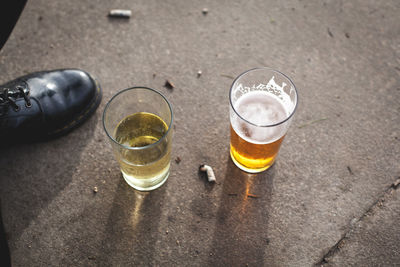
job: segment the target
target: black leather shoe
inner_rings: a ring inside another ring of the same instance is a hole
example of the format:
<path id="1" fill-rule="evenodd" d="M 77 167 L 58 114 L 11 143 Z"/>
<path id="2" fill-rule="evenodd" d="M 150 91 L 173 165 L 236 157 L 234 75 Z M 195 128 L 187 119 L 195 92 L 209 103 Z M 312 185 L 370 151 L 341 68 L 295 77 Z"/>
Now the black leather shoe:
<path id="1" fill-rule="evenodd" d="M 49 139 L 55 137 L 65 134 L 79 125 L 89 117 L 97 108 L 101 100 L 102 95 L 100 86 L 89 74 L 81 70 L 73 69 L 63 69 L 59 70 L 36 72 L 19 78 L 0 86 L 0 144 L 11 142 L 26 142 Z"/>

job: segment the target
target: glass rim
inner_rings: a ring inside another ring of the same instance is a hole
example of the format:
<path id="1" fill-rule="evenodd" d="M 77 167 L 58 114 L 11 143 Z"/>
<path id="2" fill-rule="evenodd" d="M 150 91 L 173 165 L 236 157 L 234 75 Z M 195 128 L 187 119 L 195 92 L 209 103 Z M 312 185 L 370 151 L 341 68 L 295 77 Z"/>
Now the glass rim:
<path id="1" fill-rule="evenodd" d="M 140 86 L 134 86 L 136 87 L 132 87 L 121 90 L 112 96 L 110 100 L 107 103 L 104 109 L 102 119 L 103 126 L 104 130 L 109 138 L 115 143 L 119 146 L 123 147 L 124 149 L 133 150 L 142 150 L 149 149 L 149 148 L 157 146 L 164 139 L 165 139 L 171 129 L 171 128 L 173 121 L 173 112 L 171 104 L 163 94 L 156 90 L 148 87 Z M 133 90 L 137 90 L 138 89 L 143 89 L 151 91 L 160 95 L 168 105 L 171 116 L 171 118 L 170 122 L 168 126 L 168 129 L 161 138 L 154 143 L 145 146 L 139 147 L 132 147 L 124 145 L 120 143 L 111 136 L 105 125 L 105 115 L 112 101 L 118 96 L 124 93 L 125 92 Z"/>
<path id="2" fill-rule="evenodd" d="M 295 85 L 291 79 L 288 76 L 281 72 L 272 68 L 266 67 L 257 67 L 245 71 L 235 78 L 230 88 L 229 95 L 230 106 L 238 117 L 248 123 L 254 126 L 261 127 L 273 127 L 278 126 L 284 123 L 290 119 L 294 114 L 297 108 L 298 104 L 298 94 L 297 89 Z M 237 81 L 239 79 L 246 74 L 250 72 L 257 71 L 259 70 L 266 70 L 271 71 L 283 76 L 285 78 L 286 78 L 293 87 L 295 91 L 296 96 L 296 100 L 295 105 L 290 115 L 285 118 L 284 120 L 280 121 L 277 123 L 264 125 L 262 124 L 258 124 L 251 122 L 240 115 L 235 108 L 232 102 L 232 90 L 234 85 Z"/>

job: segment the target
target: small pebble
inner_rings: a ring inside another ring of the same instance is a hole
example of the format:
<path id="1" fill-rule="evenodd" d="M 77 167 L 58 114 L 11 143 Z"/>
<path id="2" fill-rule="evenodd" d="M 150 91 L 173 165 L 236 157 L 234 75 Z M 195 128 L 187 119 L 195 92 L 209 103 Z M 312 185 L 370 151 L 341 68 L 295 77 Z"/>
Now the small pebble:
<path id="1" fill-rule="evenodd" d="M 200 77 L 202 75 L 202 71 L 200 69 L 197 73 L 197 77 Z"/>
<path id="2" fill-rule="evenodd" d="M 93 190 L 94 193 L 97 193 L 98 192 L 98 188 L 96 187 L 94 187 Z"/>
<path id="3" fill-rule="evenodd" d="M 173 83 L 171 81 L 167 80 L 166 81 L 164 87 L 165 87 L 170 90 L 171 90 L 175 87 Z"/>
<path id="4" fill-rule="evenodd" d="M 209 11 L 208 10 L 207 8 L 203 8 L 202 13 L 204 14 L 202 15 L 207 15 Z"/>

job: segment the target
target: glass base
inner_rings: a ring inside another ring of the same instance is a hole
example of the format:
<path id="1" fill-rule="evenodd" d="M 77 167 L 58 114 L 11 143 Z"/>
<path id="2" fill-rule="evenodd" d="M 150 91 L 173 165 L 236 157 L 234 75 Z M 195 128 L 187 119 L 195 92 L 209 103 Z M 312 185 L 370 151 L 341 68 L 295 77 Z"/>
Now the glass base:
<path id="1" fill-rule="evenodd" d="M 274 164 L 275 160 L 274 160 L 267 165 L 267 166 L 260 168 L 254 169 L 248 168 L 245 166 L 241 164 L 237 161 L 233 155 L 231 149 L 230 151 L 230 155 L 232 160 L 237 167 L 242 170 L 249 173 L 259 173 L 264 171 L 268 169 Z"/>
<path id="2" fill-rule="evenodd" d="M 165 183 L 168 178 L 170 173 L 169 168 L 168 168 L 166 172 L 165 172 L 161 175 L 152 178 L 146 179 L 138 179 L 128 175 L 121 171 L 123 176 L 125 180 L 128 184 L 129 185 L 135 189 L 141 191 L 151 191 L 156 189 L 160 187 Z"/>

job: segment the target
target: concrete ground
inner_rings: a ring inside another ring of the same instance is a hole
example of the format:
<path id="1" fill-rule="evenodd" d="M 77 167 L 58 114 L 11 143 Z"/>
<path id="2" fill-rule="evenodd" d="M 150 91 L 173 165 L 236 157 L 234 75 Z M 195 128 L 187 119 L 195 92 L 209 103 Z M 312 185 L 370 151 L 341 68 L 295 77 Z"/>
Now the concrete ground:
<path id="1" fill-rule="evenodd" d="M 68 1 L 29 0 L 8 42 L 0 53 L 0 84 L 32 71 L 70 67 L 81 68 L 96 76 L 102 85 L 104 98 L 95 115 L 86 123 L 68 135 L 49 142 L 15 146 L 0 151 L 0 188 L 1 208 L 14 266 L 348 266 L 400 266 L 400 107 L 400 2 L 396 0 L 312 1 L 223 1 L 129 1 L 125 0 L 107 1 L 72 0 Z M 166 184 L 151 193 L 138 192 L 129 187 L 122 178 L 101 124 L 101 115 L 107 101 L 119 90 L 140 85 L 160 90 L 172 102 L 175 118 L 173 153 L 172 171 Z M 235 167 L 229 156 L 229 111 L 228 92 L 233 79 L 243 71 L 257 66 L 268 66 L 282 71 L 292 78 L 299 91 L 300 105 L 276 163 L 271 169 L 258 175 L 247 174 Z M 215 185 L 209 185 L 197 167 L 203 163 L 212 165 L 218 179 Z M 132 9 L 131 19 L 111 19 L 106 16 L 113 8 Z M 163 87 L 167 78 L 175 84 L 173 91 Z"/>

